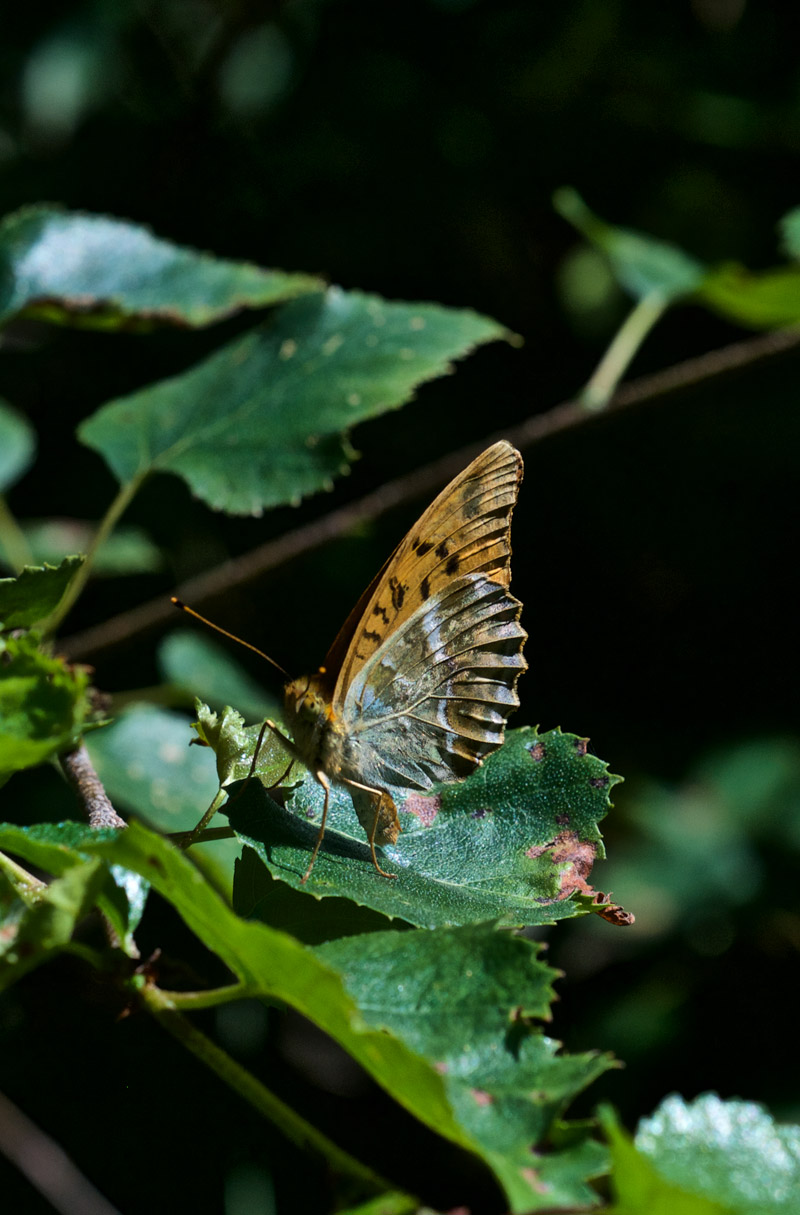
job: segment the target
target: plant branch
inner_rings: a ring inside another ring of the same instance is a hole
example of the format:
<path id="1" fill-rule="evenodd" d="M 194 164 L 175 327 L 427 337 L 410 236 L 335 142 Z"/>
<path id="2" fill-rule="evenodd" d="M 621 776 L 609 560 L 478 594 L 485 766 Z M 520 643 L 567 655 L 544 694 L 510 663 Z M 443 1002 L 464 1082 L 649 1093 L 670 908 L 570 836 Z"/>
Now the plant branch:
<path id="1" fill-rule="evenodd" d="M 4 873 L 20 898 L 27 906 L 32 906 L 39 901 L 39 897 L 46 888 L 46 883 L 29 872 L 5 853 L 0 852 L 0 872 Z"/>
<path id="2" fill-rule="evenodd" d="M 162 1026 L 262 1115 L 268 1119 L 292 1142 L 304 1151 L 309 1151 L 326 1162 L 338 1174 L 350 1177 L 377 1191 L 394 1189 L 390 1183 L 336 1145 L 294 1110 L 283 1102 L 262 1083 L 201 1032 L 175 1008 L 167 993 L 152 985 L 147 985 L 138 992 L 144 1004 Z"/>
<path id="3" fill-rule="evenodd" d="M 84 562 L 70 583 L 62 600 L 45 625 L 45 635 L 50 637 L 54 634 L 81 594 L 91 574 L 96 556 L 99 550 L 109 537 L 120 518 L 132 501 L 145 479 L 144 475 L 140 475 L 121 487 L 99 524 L 91 543 Z"/>
<path id="4" fill-rule="evenodd" d="M 57 1142 L 46 1134 L 6 1097 L 0 1093 L 0 1149 L 17 1167 L 35 1189 L 62 1215 L 118 1215 L 117 1211 L 79 1170 Z"/>
<path id="5" fill-rule="evenodd" d="M 594 419 L 596 415 L 579 400 L 569 400 L 512 428 L 452 453 L 435 462 L 388 483 L 354 503 L 341 508 L 185 582 L 174 592 L 180 599 L 198 604 L 226 591 L 245 584 L 267 572 L 338 537 L 404 503 L 422 497 L 440 488 L 491 442 L 504 437 L 523 450 L 549 437 Z M 731 372 L 796 347 L 800 342 L 800 327 L 759 335 L 708 353 L 623 385 L 609 402 L 605 413 L 653 402 L 667 394 Z M 166 594 L 62 641 L 59 647 L 73 659 L 93 655 L 150 628 L 163 625 L 175 611 Z"/>
<path id="6" fill-rule="evenodd" d="M 84 743 L 81 742 L 76 748 L 59 756 L 59 763 L 69 783 L 76 794 L 91 827 L 96 829 L 109 827 L 124 828 L 127 824 L 115 811 L 95 770 Z"/>
<path id="7" fill-rule="evenodd" d="M 0 494 L 0 545 L 4 551 L 8 563 L 15 573 L 20 573 L 25 565 L 33 564 L 33 557 L 26 538 L 16 519 L 9 508 L 4 495 Z"/>

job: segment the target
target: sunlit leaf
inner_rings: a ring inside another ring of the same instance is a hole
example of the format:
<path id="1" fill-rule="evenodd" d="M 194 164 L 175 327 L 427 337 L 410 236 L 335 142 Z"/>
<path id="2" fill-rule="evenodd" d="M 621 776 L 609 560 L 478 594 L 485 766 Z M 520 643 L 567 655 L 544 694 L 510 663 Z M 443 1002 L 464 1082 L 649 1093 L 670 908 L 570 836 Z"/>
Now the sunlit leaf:
<path id="1" fill-rule="evenodd" d="M 83 556 L 71 556 L 66 558 L 57 566 L 25 567 L 17 577 L 0 579 L 0 627 L 7 629 L 28 628 L 50 615 L 59 604 L 69 585 L 84 561 Z"/>
<path id="2" fill-rule="evenodd" d="M 249 263 L 230 262 L 162 240 L 140 225 L 104 216 L 65 211 L 51 206 L 30 206 L 6 217 L 0 224 L 0 256 L 5 268 L 0 291 L 0 322 L 20 313 L 62 323 L 116 329 L 138 323 L 204 326 L 244 308 L 263 307 L 320 287 L 319 281 L 309 276 L 262 269 Z"/>
<path id="3" fill-rule="evenodd" d="M 699 299 L 715 311 L 741 324 L 755 328 L 772 328 L 796 324 L 800 318 L 800 267 L 788 266 L 757 273 L 735 264 L 727 264 L 710 270 L 699 291 Z"/>
<path id="4" fill-rule="evenodd" d="M 453 1113 L 474 1147 L 494 1171 L 503 1186 L 513 1213 L 578 1206 L 595 1200 L 586 1180 L 604 1170 L 605 1155 L 598 1144 L 589 1142 L 585 1131 L 565 1150 L 543 1150 L 551 1128 L 573 1097 L 613 1064 L 608 1057 L 559 1055 L 559 1044 L 544 1036 L 531 1019 L 548 1019 L 556 972 L 537 959 L 537 947 L 528 941 L 483 925 L 449 930 L 374 933 L 323 944 L 315 952 L 339 971 L 369 1024 L 388 1030 L 436 1067 L 442 1076 Z"/>
<path id="5" fill-rule="evenodd" d="M 267 507 L 294 502 L 333 484 L 333 479 L 346 471 L 354 455 L 346 435 L 354 425 L 404 404 L 421 383 L 448 372 L 452 361 L 469 353 L 476 345 L 508 336 L 499 324 L 473 312 L 430 305 L 390 303 L 375 296 L 335 289 L 303 297 L 278 309 L 267 323 L 237 338 L 187 372 L 105 405 L 79 427 L 79 438 L 102 455 L 119 481 L 125 484 L 154 471 L 172 472 L 184 478 L 195 494 L 214 509 L 241 514 L 258 514 Z"/>
<path id="6" fill-rule="evenodd" d="M 67 666 L 62 659 L 48 655 L 39 650 L 34 635 L 0 638 L 0 784 L 12 772 L 38 764 L 76 741 L 89 712 L 87 696 L 88 674 L 83 668 Z"/>

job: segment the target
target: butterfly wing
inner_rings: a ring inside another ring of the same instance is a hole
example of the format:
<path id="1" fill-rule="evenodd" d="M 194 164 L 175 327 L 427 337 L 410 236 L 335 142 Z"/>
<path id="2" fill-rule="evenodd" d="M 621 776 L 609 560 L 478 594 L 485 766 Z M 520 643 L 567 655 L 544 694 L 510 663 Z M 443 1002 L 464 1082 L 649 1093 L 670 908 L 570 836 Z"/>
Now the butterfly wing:
<path id="1" fill-rule="evenodd" d="M 357 779 L 371 785 L 426 789 L 433 783 L 466 776 L 480 759 L 502 743 L 506 718 L 519 703 L 515 684 L 526 664 L 521 652 L 526 635 L 519 622 L 520 604 L 502 585 L 483 574 L 470 574 L 455 579 L 423 604 L 381 644 L 359 670 L 346 693 L 340 712 L 345 740 L 342 767 L 343 775 L 358 773 Z"/>
<path id="2" fill-rule="evenodd" d="M 510 581 L 510 520 L 522 477 L 522 460 L 517 450 L 503 440 L 485 450 L 443 490 L 408 533 L 353 609 L 326 657 L 325 667 L 332 686 L 333 709 L 338 713 L 353 680 L 386 639 L 454 579 L 478 572 L 507 589 Z"/>

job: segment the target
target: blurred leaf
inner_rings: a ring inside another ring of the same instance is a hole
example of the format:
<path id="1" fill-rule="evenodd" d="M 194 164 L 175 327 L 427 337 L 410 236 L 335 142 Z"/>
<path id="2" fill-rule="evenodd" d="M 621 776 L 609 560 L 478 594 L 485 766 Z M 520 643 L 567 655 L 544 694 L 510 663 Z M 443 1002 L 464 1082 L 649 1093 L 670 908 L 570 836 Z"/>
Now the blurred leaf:
<path id="1" fill-rule="evenodd" d="M 383 932 L 331 942 L 318 948 L 315 953 L 339 971 L 369 1024 L 389 1031 L 433 1065 L 442 1076 L 453 1113 L 475 1150 L 495 1172 L 515 1213 L 591 1204 L 597 1198 L 586 1181 L 604 1170 L 606 1156 L 599 1144 L 589 1142 L 585 1130 L 566 1150 L 534 1150 L 545 1145 L 551 1127 L 577 1093 L 613 1065 L 607 1055 L 558 1055 L 559 1045 L 531 1025 L 531 1018 L 548 1019 L 556 972 L 537 959 L 537 945 L 486 925 L 405 933 Z"/>
<path id="2" fill-rule="evenodd" d="M 353 453 L 346 436 L 353 425 L 405 403 L 421 383 L 449 372 L 451 360 L 465 356 L 478 344 L 508 336 L 498 323 L 474 313 L 435 306 L 389 303 L 375 296 L 334 289 L 306 296 L 280 308 L 267 323 L 234 340 L 185 373 L 109 403 L 81 424 L 78 437 L 104 457 L 123 485 L 156 470 L 183 476 L 195 494 L 213 508 L 237 514 L 260 514 L 264 508 L 294 502 L 332 484 L 335 477 L 346 472 Z"/>
<path id="3" fill-rule="evenodd" d="M 800 1126 L 778 1126 L 762 1106 L 737 1100 L 723 1100 L 714 1094 L 703 1094 L 690 1103 L 676 1095 L 668 1097 L 650 1118 L 642 1119 L 636 1134 L 634 1150 L 607 1110 L 602 1121 L 611 1142 L 614 1161 L 613 1183 L 618 1196 L 613 1215 L 638 1215 L 645 1212 L 685 1215 L 782 1215 L 793 1215 L 800 1207 Z"/>
<path id="4" fill-rule="evenodd" d="M 76 741 L 89 711 L 87 695 L 88 675 L 84 668 L 67 666 L 62 659 L 52 657 L 38 650 L 35 636 L 27 635 L 19 638 L 0 638 L 0 785 L 12 772 L 38 764 Z"/>
<path id="5" fill-rule="evenodd" d="M 41 895 L 34 905 L 20 912 L 18 907 L 12 909 L 10 918 L 0 924 L 0 941 L 4 942 L 0 956 L 0 992 L 24 974 L 69 944 L 76 925 L 92 908 L 107 874 L 105 867 L 97 858 L 69 868 L 64 875 L 43 888 Z"/>
<path id="6" fill-rule="evenodd" d="M 0 493 L 4 493 L 12 485 L 25 473 L 32 463 L 36 448 L 36 434 L 25 418 L 4 401 L 0 399 Z"/>
<path id="7" fill-rule="evenodd" d="M 620 779 L 608 773 L 606 764 L 586 752 L 585 740 L 555 730 L 541 736 L 532 728 L 508 732 L 505 744 L 465 781 L 435 787 L 428 797 L 392 788 L 403 830 L 396 844 L 381 849 L 382 865 L 398 879 L 382 878 L 373 868 L 369 847 L 346 790 L 332 789 L 326 836 L 309 881 L 302 882 L 317 833 L 323 798 L 321 787 L 309 776 L 293 789 L 304 769 L 297 764 L 288 778 L 291 786 L 275 795 L 286 802 L 282 807 L 254 780 L 223 807 L 240 839 L 254 848 L 273 876 L 314 897 L 344 896 L 385 915 L 395 916 L 421 927 L 469 923 L 502 916 L 517 924 L 540 924 L 599 910 L 587 879 L 595 857 L 604 855 L 597 823 L 609 810 L 609 789 Z"/>
<path id="8" fill-rule="evenodd" d="M 25 567 L 17 577 L 0 579 L 0 627 L 7 629 L 28 628 L 50 615 L 59 604 L 70 583 L 85 560 L 83 556 L 71 556 L 64 559 L 59 566 Z"/>
<path id="9" fill-rule="evenodd" d="M 218 708 L 235 703 L 244 717 L 260 721 L 279 712 L 278 700 L 267 693 L 228 653 L 222 646 L 195 631 L 177 630 L 169 634 L 161 643 L 158 650 L 158 664 L 163 679 Z"/>
<path id="10" fill-rule="evenodd" d="M 553 200 L 556 210 L 590 242 L 605 253 L 620 284 L 637 299 L 656 293 L 667 301 L 673 302 L 696 292 L 703 282 L 706 274 L 706 267 L 678 247 L 633 230 L 610 225 L 593 214 L 574 189 L 563 187 L 556 192 Z"/>
<path id="11" fill-rule="evenodd" d="M 772 328 L 796 324 L 800 319 L 800 267 L 781 267 L 760 273 L 752 272 L 737 264 L 725 264 L 709 271 L 700 288 L 698 298 L 710 308 L 740 324 L 756 328 Z"/>
<path id="12" fill-rule="evenodd" d="M 787 256 L 794 260 L 800 260 L 800 207 L 795 207 L 782 217 L 778 225 L 781 238 L 782 247 Z"/>
<path id="13" fill-rule="evenodd" d="M 119 526 L 96 553 L 92 568 L 93 577 L 155 572 L 163 566 L 162 553 L 143 530 L 131 526 Z M 60 561 L 69 555 L 86 553 L 95 534 L 97 525 L 76 519 L 55 519 L 23 520 L 20 526 L 35 561 L 42 563 Z"/>
<path id="14" fill-rule="evenodd" d="M 68 821 L 59 823 L 40 823 L 26 828 L 9 823 L 0 823 L 0 848 L 57 877 L 64 877 L 71 869 L 84 866 L 90 858 L 84 847 L 87 843 L 113 839 L 118 832 L 115 828 L 96 829 L 78 822 Z M 130 949 L 133 933 L 138 925 L 146 903 L 149 887 L 140 876 L 119 866 L 114 866 L 102 874 L 93 888 L 96 904 L 107 917 L 126 951 Z"/>
<path id="15" fill-rule="evenodd" d="M 209 749 L 190 745 L 191 731 L 187 716 L 142 703 L 128 709 L 111 725 L 87 737 L 86 744 L 99 776 L 113 803 L 132 812 L 160 830 L 170 833 L 192 830 L 213 799 L 218 787 L 214 766 L 214 755 Z M 224 891 L 230 891 L 235 860 L 241 850 L 240 842 L 233 839 L 213 841 L 195 853 Z"/>
<path id="16" fill-rule="evenodd" d="M 616 1200 L 608 1210 L 607 1215 L 730 1215 L 728 1208 L 697 1194 L 690 1194 L 663 1177 L 649 1160 L 637 1150 L 630 1138 L 620 1127 L 612 1110 L 605 1106 L 601 1111 L 601 1122 L 611 1149 L 612 1165 L 610 1177 L 611 1187 Z"/>
<path id="17" fill-rule="evenodd" d="M 20 313 L 60 323 L 113 329 L 130 328 L 135 323 L 205 326 L 247 307 L 263 307 L 320 287 L 320 281 L 309 276 L 264 270 L 252 264 L 226 261 L 158 239 L 144 226 L 103 216 L 64 211 L 51 206 L 30 206 L 6 217 L 0 224 L 0 323 Z"/>

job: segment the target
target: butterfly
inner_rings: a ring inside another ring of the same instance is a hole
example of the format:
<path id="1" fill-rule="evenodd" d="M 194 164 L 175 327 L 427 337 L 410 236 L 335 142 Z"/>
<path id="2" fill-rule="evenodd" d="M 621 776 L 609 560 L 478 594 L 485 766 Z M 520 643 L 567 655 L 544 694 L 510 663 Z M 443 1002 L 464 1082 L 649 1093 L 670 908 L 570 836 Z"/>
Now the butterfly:
<path id="1" fill-rule="evenodd" d="M 527 636 L 519 621 L 522 604 L 510 594 L 510 521 L 522 477 L 522 457 L 503 440 L 486 449 L 441 492 L 395 550 L 348 616 L 317 673 L 288 682 L 284 690 L 285 721 L 291 740 L 271 720 L 266 723 L 291 755 L 309 770 L 325 791 L 319 831 L 303 881 L 308 879 L 323 841 L 332 785 L 346 787 L 370 845 L 373 866 L 382 877 L 396 877 L 380 866 L 375 848 L 395 842 L 401 829 L 392 789 L 428 791 L 434 783 L 462 780 L 503 742 L 506 719 L 519 703 L 515 684 L 527 665 L 521 650 Z"/>

